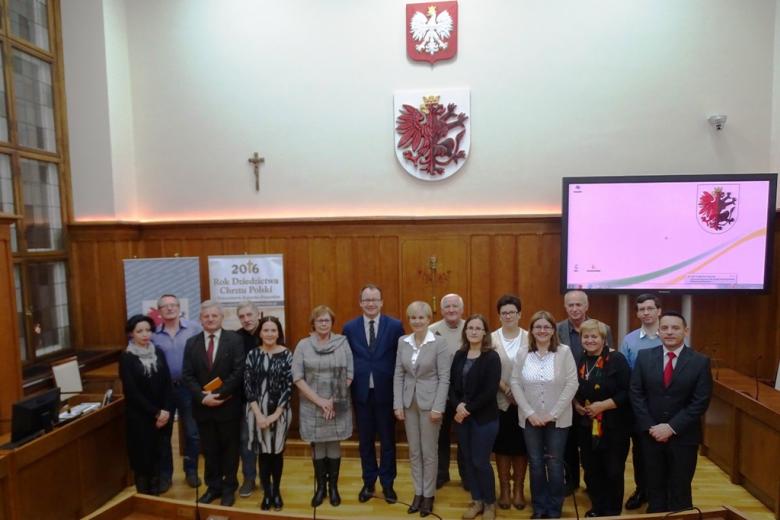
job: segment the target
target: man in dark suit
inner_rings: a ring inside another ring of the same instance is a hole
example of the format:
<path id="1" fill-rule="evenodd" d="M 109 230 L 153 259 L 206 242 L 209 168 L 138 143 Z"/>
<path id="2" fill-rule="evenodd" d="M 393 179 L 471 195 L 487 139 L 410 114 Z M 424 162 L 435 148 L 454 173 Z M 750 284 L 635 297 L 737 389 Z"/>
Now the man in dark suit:
<path id="1" fill-rule="evenodd" d="M 373 496 L 377 476 L 382 486 L 385 500 L 390 504 L 398 499 L 393 484 L 396 474 L 395 423 L 393 408 L 393 380 L 398 340 L 404 333 L 401 321 L 380 313 L 383 303 L 381 290 L 376 285 L 368 284 L 361 289 L 359 303 L 364 314 L 344 324 L 343 332 L 349 342 L 353 356 L 354 368 L 354 378 L 351 386 L 355 411 L 356 423 L 359 435 L 359 448 L 364 484 L 358 496 L 360 502 L 365 502 Z M 375 441 L 378 435 L 380 443 L 380 458 L 377 466 Z"/>
<path id="2" fill-rule="evenodd" d="M 680 313 L 666 311 L 661 315 L 659 329 L 662 345 L 640 351 L 632 375 L 630 393 L 637 428 L 642 438 L 642 450 L 645 457 L 648 501 L 647 513 L 674 511 L 692 507 L 691 484 L 695 472 L 699 444 L 702 436 L 701 419 L 707 409 L 712 391 L 712 380 L 709 358 L 684 345 L 688 330 L 686 320 Z"/>
<path id="3" fill-rule="evenodd" d="M 244 346 L 241 337 L 233 331 L 222 330 L 223 310 L 218 302 L 206 301 L 201 304 L 200 317 L 203 332 L 188 339 L 185 348 L 182 375 L 183 382 L 193 395 L 193 415 L 199 430 L 205 461 L 204 479 L 208 488 L 198 501 L 202 503 L 209 503 L 220 497 L 223 506 L 232 506 L 235 501 L 235 492 L 238 486 L 237 475 L 239 455 L 239 428 L 242 417 L 241 394 L 244 366 Z M 218 377 L 222 380 L 221 387 L 206 392 L 203 387 Z"/>

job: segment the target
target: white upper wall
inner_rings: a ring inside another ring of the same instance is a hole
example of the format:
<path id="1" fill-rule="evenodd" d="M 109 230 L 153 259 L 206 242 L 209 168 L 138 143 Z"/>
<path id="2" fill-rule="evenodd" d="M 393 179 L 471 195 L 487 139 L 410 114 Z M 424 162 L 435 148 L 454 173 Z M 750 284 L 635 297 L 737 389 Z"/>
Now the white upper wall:
<path id="1" fill-rule="evenodd" d="M 405 2 L 352 0 L 282 2 L 267 0 L 101 0 L 62 2 L 75 215 L 77 219 L 109 218 L 126 219 L 286 218 L 316 216 L 447 215 L 560 212 L 560 180 L 562 176 L 673 173 L 765 172 L 779 167 L 770 143 L 779 118 L 773 118 L 773 82 L 776 71 L 776 0 L 639 0 L 487 2 L 460 0 L 459 56 L 432 66 L 407 60 L 405 49 Z M 396 89 L 470 87 L 471 91 L 471 154 L 462 170 L 443 182 L 425 183 L 408 176 L 395 159 L 393 94 Z M 248 157 L 256 150 L 264 156 L 260 193 L 256 193 Z M 705 119 L 716 112 L 729 115 L 725 130 L 716 133 Z M 103 56 L 83 42 L 103 31 Z M 111 155 L 111 182 L 106 182 L 106 152 Z M 102 25 L 91 9 L 110 13 Z M 108 144 L 103 134 L 107 121 L 112 130 Z M 124 18 L 116 14 L 124 3 Z"/>

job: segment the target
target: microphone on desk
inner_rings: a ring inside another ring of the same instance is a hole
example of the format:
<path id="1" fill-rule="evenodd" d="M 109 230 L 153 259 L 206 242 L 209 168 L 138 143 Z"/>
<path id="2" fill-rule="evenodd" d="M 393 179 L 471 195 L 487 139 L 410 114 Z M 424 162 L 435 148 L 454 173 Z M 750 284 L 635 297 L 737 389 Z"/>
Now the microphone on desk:
<path id="1" fill-rule="evenodd" d="M 692 507 L 685 508 L 667 513 L 663 518 L 664 519 L 670 518 L 671 519 L 674 515 L 688 511 L 694 511 L 698 512 L 698 518 L 701 519 L 703 518 L 703 514 L 700 508 L 694 506 L 690 506 Z"/>
<path id="2" fill-rule="evenodd" d="M 759 362 L 763 357 L 762 353 L 755 356 L 754 368 L 755 372 L 754 371 L 755 389 L 755 400 L 759 402 L 759 389 L 760 385 L 759 376 Z"/>
<path id="3" fill-rule="evenodd" d="M 411 507 L 411 504 L 396 499 L 387 503 L 394 504 L 400 504 L 404 506 Z M 387 501 L 383 496 L 377 496 L 376 494 L 372 493 L 367 495 L 369 499 L 379 499 Z M 429 515 L 434 517 L 439 520 L 443 520 L 444 519 L 432 510 Z"/>

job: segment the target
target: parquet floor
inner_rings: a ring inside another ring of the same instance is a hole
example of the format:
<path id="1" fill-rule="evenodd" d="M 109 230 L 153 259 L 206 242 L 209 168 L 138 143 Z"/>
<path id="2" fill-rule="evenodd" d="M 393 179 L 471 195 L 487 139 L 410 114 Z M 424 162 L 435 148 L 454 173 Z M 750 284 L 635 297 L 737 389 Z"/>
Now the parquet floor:
<path id="1" fill-rule="evenodd" d="M 773 520 L 773 516 L 767 508 L 743 488 L 730 483 L 727 475 L 708 459 L 700 456 L 694 485 L 694 503 L 702 509 L 724 505 L 734 506 L 753 520 Z M 339 487 L 343 503 L 338 507 L 331 507 L 327 501 L 317 509 L 317 518 L 344 519 L 350 518 L 401 519 L 420 517 L 406 514 L 406 506 L 386 504 L 382 499 L 375 499 L 363 504 L 358 502 L 357 495 L 362 485 L 359 458 L 345 458 L 342 462 Z M 311 515 L 312 511 L 309 503 L 313 490 L 313 472 L 311 460 L 305 457 L 286 456 L 282 482 L 282 494 L 285 504 L 283 512 Z M 459 519 L 470 501 L 469 495 L 460 487 L 459 481 L 454 480 L 438 491 L 435 504 L 435 512 L 446 519 Z M 395 488 L 401 501 L 409 502 L 413 495 L 408 461 L 399 461 Z M 163 497 L 184 500 L 195 500 L 195 490 L 188 487 L 184 481 L 181 466 L 177 466 L 173 486 Z M 257 489 L 249 499 L 236 496 L 236 507 L 247 509 L 259 509 L 262 492 Z M 523 510 L 498 510 L 499 518 L 527 519 L 531 514 L 530 505 Z M 576 492 L 576 502 L 581 516 L 590 508 L 589 500 L 583 490 Z M 630 454 L 626 470 L 626 489 L 628 494 L 634 490 Z M 565 501 L 564 517 L 576 517 L 572 498 L 569 497 Z M 530 499 L 529 484 L 526 480 L 526 500 Z M 454 463 L 450 474 L 458 475 Z M 134 488 L 128 488 L 121 496 L 132 492 Z"/>

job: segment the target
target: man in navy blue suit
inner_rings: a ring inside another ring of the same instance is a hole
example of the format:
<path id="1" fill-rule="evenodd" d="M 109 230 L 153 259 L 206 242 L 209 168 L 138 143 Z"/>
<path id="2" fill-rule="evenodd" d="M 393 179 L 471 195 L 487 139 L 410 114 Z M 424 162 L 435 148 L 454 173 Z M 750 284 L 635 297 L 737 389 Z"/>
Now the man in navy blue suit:
<path id="1" fill-rule="evenodd" d="M 395 421 L 393 410 L 393 381 L 398 340 L 404 333 L 401 321 L 380 313 L 383 303 L 381 290 L 373 284 L 367 284 L 360 291 L 360 304 L 363 314 L 345 324 L 342 332 L 348 339 L 352 351 L 354 364 L 354 378 L 351 386 L 357 427 L 359 435 L 359 447 L 364 484 L 358 496 L 360 502 L 367 502 L 374 494 L 377 476 L 382 486 L 385 500 L 390 504 L 398 500 L 393 485 L 396 474 Z M 375 440 L 378 435 L 380 443 L 380 457 L 377 465 Z"/>
<path id="2" fill-rule="evenodd" d="M 691 483 L 695 472 L 698 450 L 702 437 L 701 419 L 707 409 L 712 391 L 712 379 L 709 358 L 695 351 L 684 343 L 688 332 L 686 320 L 680 313 L 666 311 L 660 317 L 659 334 L 663 345 L 640 351 L 631 378 L 630 397 L 645 459 L 648 502 L 647 513 L 676 511 L 692 507 Z"/>

